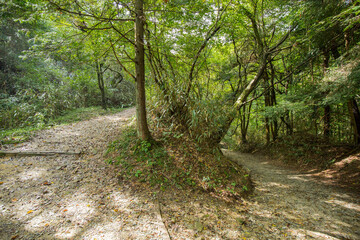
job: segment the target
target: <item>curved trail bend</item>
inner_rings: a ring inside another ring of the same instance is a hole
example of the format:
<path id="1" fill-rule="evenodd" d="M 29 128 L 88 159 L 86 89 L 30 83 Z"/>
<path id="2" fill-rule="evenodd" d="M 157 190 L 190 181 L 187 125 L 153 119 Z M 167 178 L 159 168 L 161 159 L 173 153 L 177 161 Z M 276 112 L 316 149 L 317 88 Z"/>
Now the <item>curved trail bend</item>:
<path id="1" fill-rule="evenodd" d="M 273 165 L 260 156 L 249 154 L 239 153 L 223 150 L 224 154 L 236 162 L 249 169 L 256 188 L 254 194 L 255 196 L 248 202 L 250 216 L 253 225 L 261 225 L 270 232 L 278 232 L 279 239 L 285 239 L 291 236 L 297 239 L 360 239 L 360 196 L 343 191 L 342 189 L 320 183 L 305 174 L 279 167 Z"/>
<path id="2" fill-rule="evenodd" d="M 208 193 L 184 192 L 173 192 L 174 199 L 164 198 L 160 204 L 156 202 L 150 192 L 145 193 L 124 184 L 118 182 L 115 168 L 104 163 L 103 153 L 108 143 L 116 139 L 122 129 L 135 113 L 135 109 L 129 109 L 114 115 L 102 116 L 89 120 L 37 132 L 31 141 L 15 146 L 4 146 L 2 150 L 53 151 L 80 151 L 84 153 L 80 156 L 57 155 L 59 156 L 30 156 L 0 157 L 0 239 L 99 239 L 111 240 L 124 239 L 169 239 L 169 234 L 174 239 L 360 239 L 360 215 L 359 196 L 354 196 L 337 189 L 320 184 L 309 178 L 298 173 L 273 166 L 258 156 L 224 151 L 227 155 L 250 170 L 256 186 L 254 196 L 240 204 L 231 204 L 209 197 Z M 164 215 L 161 218 L 160 205 Z"/>

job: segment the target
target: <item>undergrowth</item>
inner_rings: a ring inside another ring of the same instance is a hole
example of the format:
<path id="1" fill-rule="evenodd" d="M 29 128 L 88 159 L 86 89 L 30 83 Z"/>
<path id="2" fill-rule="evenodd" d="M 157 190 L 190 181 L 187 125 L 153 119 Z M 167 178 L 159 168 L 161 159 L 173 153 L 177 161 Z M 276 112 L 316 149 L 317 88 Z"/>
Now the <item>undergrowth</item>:
<path id="1" fill-rule="evenodd" d="M 66 111 L 61 115 L 57 117 L 48 120 L 43 124 L 29 124 L 29 126 L 24 126 L 10 129 L 6 129 L 0 130 L 0 144 L 16 144 L 27 141 L 32 135 L 34 131 L 44 129 L 55 125 L 68 124 L 84 120 L 87 120 L 97 116 L 119 112 L 123 110 L 123 108 L 110 108 L 107 110 L 105 110 L 100 107 L 89 107 L 87 108 L 80 108 Z"/>
<path id="2" fill-rule="evenodd" d="M 261 149 L 260 152 L 274 159 L 278 159 L 287 164 L 298 166 L 305 168 L 310 167 L 317 167 L 321 169 L 326 169 L 344 157 L 350 154 L 354 147 L 348 144 L 336 144 L 330 143 L 319 137 L 309 134 L 305 134 L 303 133 L 299 134 L 295 134 L 277 139 L 276 141 Z"/>
<path id="3" fill-rule="evenodd" d="M 110 164 L 118 165 L 119 179 L 135 182 L 165 191 L 167 189 L 200 189 L 225 200 L 232 200 L 250 194 L 253 188 L 249 174 L 238 165 L 224 157 L 218 149 L 203 149 L 192 141 L 185 135 L 166 131 L 158 128 L 153 135 L 157 142 L 140 141 L 138 140 L 135 128 L 132 126 L 124 130 L 120 138 L 109 145 L 107 157 L 106 161 Z"/>

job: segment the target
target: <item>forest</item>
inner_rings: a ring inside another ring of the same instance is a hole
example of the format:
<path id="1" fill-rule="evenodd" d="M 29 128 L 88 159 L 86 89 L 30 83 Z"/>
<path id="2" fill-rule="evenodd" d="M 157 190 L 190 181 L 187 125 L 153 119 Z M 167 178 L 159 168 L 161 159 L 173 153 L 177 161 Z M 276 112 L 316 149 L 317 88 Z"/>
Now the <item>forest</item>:
<path id="1" fill-rule="evenodd" d="M 145 96 L 148 110 L 151 114 L 188 133 L 194 141 L 215 145 L 226 139 L 238 145 L 252 142 L 271 143 L 282 137 L 298 133 L 304 133 L 323 138 L 329 142 L 359 144 L 360 130 L 358 64 L 359 1 L 202 1 L 141 1 L 138 6 L 130 1 L 17 1 L 2 2 L 1 26 L 1 129 L 9 129 L 24 126 L 46 124 L 49 120 L 69 109 L 92 106 L 108 107 L 137 105 L 138 127 L 139 137 L 144 140 L 152 137 L 147 126 Z"/>
<path id="2" fill-rule="evenodd" d="M 268 159 L 276 159 L 276 164 L 306 171 L 315 168 L 320 177 L 329 173 L 324 171 L 342 166 L 344 159 L 358 159 L 346 164 L 335 177 L 337 186 L 359 193 L 360 96 L 360 0 L 9 0 L 0 2 L 0 150 L 16 150 L 41 135 L 38 146 L 48 154 L 41 146 L 51 138 L 37 132 L 76 122 L 110 114 L 121 114 L 132 123 L 125 127 L 110 122 L 96 123 L 83 135 L 89 137 L 82 142 L 78 138 L 79 134 L 69 141 L 76 150 L 69 151 L 90 158 L 97 156 L 111 168 L 119 181 L 127 182 L 136 189 L 143 187 L 151 189 L 158 200 L 161 192 L 170 199 L 171 191 L 199 191 L 204 191 L 221 202 L 246 201 L 241 199 L 253 196 L 257 191 L 251 175 L 255 171 L 267 176 L 255 154 L 261 154 Z M 159 203 L 160 215 L 163 221 L 169 239 L 176 235 L 176 222 L 182 222 L 169 209 L 162 211 Z M 194 230 L 185 239 L 197 238 L 207 229 L 213 232 L 204 238 L 218 238 L 212 225 L 199 220 L 190 220 Z M 235 158 L 232 151 L 240 152 L 257 164 L 256 169 L 241 160 L 228 160 Z M 328 234 L 336 239 L 352 239 L 360 234 L 344 230 L 344 235 Z M 245 230 L 234 237 L 222 232 L 221 239 L 236 239 L 248 237 Z M 243 228 L 252 226 L 251 220 L 242 218 L 236 222 Z M 54 141 L 51 151 L 59 152 L 63 140 Z M 270 233 L 270 239 L 280 233 L 265 227 Z M 42 184 L 51 186 L 49 179 Z M 131 121 L 130 113 L 136 117 Z"/>

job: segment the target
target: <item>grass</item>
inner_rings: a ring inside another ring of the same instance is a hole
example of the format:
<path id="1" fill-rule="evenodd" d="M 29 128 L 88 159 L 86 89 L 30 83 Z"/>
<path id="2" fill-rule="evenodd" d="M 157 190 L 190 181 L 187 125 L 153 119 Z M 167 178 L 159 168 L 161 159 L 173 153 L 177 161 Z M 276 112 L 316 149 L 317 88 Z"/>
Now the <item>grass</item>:
<path id="1" fill-rule="evenodd" d="M 157 142 L 140 141 L 137 137 L 135 126 L 131 126 L 122 131 L 122 135 L 115 141 L 109 145 L 106 163 L 117 165 L 118 178 L 123 181 L 128 181 L 148 188 L 162 190 L 176 191 L 176 189 L 196 189 L 207 192 L 216 197 L 228 201 L 251 194 L 253 187 L 249 173 L 236 164 L 232 162 L 222 155 L 218 149 L 201 149 L 191 140 L 185 135 L 165 131 L 158 129 L 152 133 Z"/>
<path id="2" fill-rule="evenodd" d="M 101 115 L 117 113 L 123 110 L 123 108 L 110 108 L 107 110 L 105 110 L 100 107 L 90 107 L 86 108 L 80 108 L 64 112 L 64 114 L 48 121 L 48 123 L 40 126 L 32 126 L 22 127 L 10 129 L 0 130 L 0 144 L 16 144 L 27 141 L 32 135 L 34 131 L 43 129 L 57 125 L 68 124 L 81 121 L 90 119 Z"/>

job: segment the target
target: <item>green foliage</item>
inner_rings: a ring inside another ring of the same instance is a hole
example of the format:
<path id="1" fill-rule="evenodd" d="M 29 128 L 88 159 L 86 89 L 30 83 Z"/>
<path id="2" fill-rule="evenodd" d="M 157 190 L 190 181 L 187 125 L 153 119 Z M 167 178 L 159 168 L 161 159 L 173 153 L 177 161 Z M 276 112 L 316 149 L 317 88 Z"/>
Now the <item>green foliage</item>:
<path id="1" fill-rule="evenodd" d="M 18 127 L 11 129 L 0 130 L 0 144 L 14 144 L 26 141 L 32 136 L 32 132 L 36 130 L 42 129 L 46 127 L 55 125 L 66 124 L 89 119 L 100 115 L 119 112 L 123 110 L 122 108 L 111 108 L 106 111 L 98 107 L 91 107 L 89 108 L 78 108 L 73 110 L 69 110 L 65 111 L 62 115 L 48 121 L 47 120 L 47 124 L 44 124 L 44 120 L 39 124 L 35 125 L 31 124 L 28 126 Z"/>
<path id="2" fill-rule="evenodd" d="M 244 192 L 243 185 L 250 191 L 252 187 L 251 181 L 245 173 L 240 168 L 223 157 L 219 152 L 201 156 L 193 149 L 194 144 L 183 136 L 179 138 L 177 134 L 171 134 L 164 132 L 158 142 L 141 141 L 137 139 L 134 127 L 124 129 L 120 138 L 109 145 L 108 149 L 106 162 L 115 165 L 119 165 L 119 176 L 121 179 L 144 183 L 162 190 L 173 187 L 178 188 L 200 188 L 210 192 L 214 192 L 219 195 L 223 196 L 239 197 Z M 185 140 L 186 144 L 183 144 Z"/>
<path id="3" fill-rule="evenodd" d="M 119 140 L 115 141 L 109 145 L 107 153 L 109 155 L 115 155 L 107 160 L 106 162 L 121 166 L 119 174 L 122 178 L 131 179 L 134 177 L 139 178 L 139 182 L 149 182 L 152 186 L 157 185 L 161 185 L 167 182 L 166 177 L 160 173 L 166 172 L 169 167 L 169 157 L 164 149 L 161 145 L 145 141 L 138 140 L 136 130 L 132 127 L 123 130 L 122 135 Z"/>

